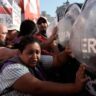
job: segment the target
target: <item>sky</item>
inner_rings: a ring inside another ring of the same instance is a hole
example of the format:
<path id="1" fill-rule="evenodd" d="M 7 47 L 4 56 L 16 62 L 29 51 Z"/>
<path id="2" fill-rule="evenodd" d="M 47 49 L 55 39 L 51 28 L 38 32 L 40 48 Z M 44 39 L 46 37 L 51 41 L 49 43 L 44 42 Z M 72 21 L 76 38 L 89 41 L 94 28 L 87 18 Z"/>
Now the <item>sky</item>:
<path id="1" fill-rule="evenodd" d="M 58 7 L 62 5 L 64 4 L 62 3 L 64 3 L 68 0 L 40 0 L 40 11 L 46 11 L 48 15 L 49 14 L 52 16 L 56 16 L 56 13 L 55 12 L 57 8 Z M 69 0 L 70 3 L 84 3 L 85 0 Z"/>

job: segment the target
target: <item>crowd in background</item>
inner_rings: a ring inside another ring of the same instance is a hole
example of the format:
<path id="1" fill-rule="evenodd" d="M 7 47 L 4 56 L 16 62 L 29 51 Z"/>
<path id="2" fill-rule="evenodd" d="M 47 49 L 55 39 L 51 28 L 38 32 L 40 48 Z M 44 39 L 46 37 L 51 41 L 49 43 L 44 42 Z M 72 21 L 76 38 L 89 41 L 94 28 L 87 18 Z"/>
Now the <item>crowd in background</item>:
<path id="1" fill-rule="evenodd" d="M 53 95 L 60 96 L 93 96 L 85 90 L 85 85 L 88 79 L 89 79 L 85 74 L 86 66 L 82 64 L 71 55 L 71 49 L 67 47 L 63 47 L 59 44 L 56 41 L 58 37 L 58 29 L 56 26 L 54 29 L 51 36 L 47 37 L 46 31 L 48 27 L 48 22 L 46 18 L 41 16 L 42 17 L 39 17 L 36 23 L 34 21 L 30 20 L 23 20 L 20 26 L 20 30 L 16 30 L 14 26 L 11 28 L 9 30 L 5 24 L 0 24 L 0 96 L 42 96 L 40 95 L 49 96 Z"/>

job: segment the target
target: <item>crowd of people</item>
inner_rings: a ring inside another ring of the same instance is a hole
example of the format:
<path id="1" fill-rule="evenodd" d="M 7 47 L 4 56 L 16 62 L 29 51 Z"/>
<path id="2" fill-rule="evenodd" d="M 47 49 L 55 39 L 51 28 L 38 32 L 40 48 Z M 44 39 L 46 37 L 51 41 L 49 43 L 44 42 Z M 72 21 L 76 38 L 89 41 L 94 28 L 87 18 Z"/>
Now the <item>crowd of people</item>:
<path id="1" fill-rule="evenodd" d="M 22 21 L 20 28 L 20 31 L 17 31 L 13 26 L 13 29 L 8 29 L 6 25 L 2 24 L 0 24 L 0 96 L 35 96 L 39 95 L 40 96 L 42 95 L 47 96 L 53 95 L 62 96 L 60 95 L 66 96 L 70 96 L 68 95 L 75 96 L 86 96 L 84 95 L 80 95 L 88 78 L 85 75 L 85 69 L 86 69 L 85 65 L 81 64 L 77 61 L 71 56 L 71 51 L 69 48 L 65 48 L 61 51 L 57 43 L 53 41 L 57 40 L 57 27 L 55 27 L 50 38 L 47 37 L 46 32 L 48 25 L 47 19 L 43 17 L 39 17 L 36 24 L 34 21 L 30 20 L 26 20 Z"/>

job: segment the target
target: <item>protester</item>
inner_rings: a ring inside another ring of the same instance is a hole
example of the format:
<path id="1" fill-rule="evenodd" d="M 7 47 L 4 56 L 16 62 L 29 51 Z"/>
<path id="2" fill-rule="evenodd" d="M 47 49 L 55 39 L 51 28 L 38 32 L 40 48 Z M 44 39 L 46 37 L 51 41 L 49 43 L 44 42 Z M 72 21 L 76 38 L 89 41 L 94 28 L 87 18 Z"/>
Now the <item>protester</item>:
<path id="1" fill-rule="evenodd" d="M 39 34 L 46 38 L 47 38 L 46 31 L 46 30 L 48 26 L 48 20 L 44 17 L 39 17 L 37 21 L 38 31 L 39 29 Z"/>
<path id="2" fill-rule="evenodd" d="M 6 47 L 6 38 L 8 31 L 8 29 L 6 25 L 2 24 L 0 24 L 0 63 L 1 63 L 5 60 L 18 54 L 18 50 L 16 49 L 14 49 L 12 50 Z"/>
<path id="3" fill-rule="evenodd" d="M 3 24 L 0 24 L 0 46 L 6 46 L 5 40 L 8 32 L 7 26 Z"/>
<path id="4" fill-rule="evenodd" d="M 36 31 L 37 33 L 37 27 L 35 23 L 33 22 L 35 21 L 29 20 L 26 20 L 22 21 L 22 22 L 20 26 L 20 32 L 19 32 L 17 37 L 15 38 L 13 48 L 18 48 L 18 44 L 23 37 L 31 35 L 29 36 L 32 36 Z"/>
<path id="5" fill-rule="evenodd" d="M 14 41 L 17 36 L 19 32 L 17 31 L 19 31 L 17 27 L 15 26 L 17 25 L 12 25 L 12 26 L 8 28 L 8 32 L 6 38 L 6 46 L 10 48 L 14 45 Z"/>
<path id="6" fill-rule="evenodd" d="M 16 39 L 15 37 L 15 42 L 13 43 L 15 43 L 13 47 L 14 48 L 18 48 L 18 44 L 20 41 L 20 39 L 24 37 L 29 35 L 33 37 L 38 38 L 38 40 L 40 40 L 38 36 L 36 35 L 38 34 L 37 31 L 37 27 L 35 23 L 31 20 L 25 20 L 21 23 L 20 30 L 20 31 L 17 37 Z M 59 48 L 54 48 L 58 46 L 52 46 L 52 45 L 54 38 L 55 40 L 57 35 L 56 34 L 56 29 L 54 29 L 54 31 L 52 35 L 48 40 L 46 39 L 44 43 L 44 41 L 40 43 L 42 43 L 42 50 L 47 47 L 47 50 L 48 48 L 51 52 L 52 48 L 53 47 L 54 49 L 58 49 Z M 49 53 L 48 54 L 45 54 L 41 53 L 44 55 L 52 55 L 54 54 L 49 54 L 51 53 L 44 50 L 45 53 Z M 58 51 L 59 50 L 56 50 L 56 54 Z M 51 45 L 52 47 L 48 47 Z M 41 37 L 40 36 L 40 38 L 41 38 Z"/>
<path id="7" fill-rule="evenodd" d="M 81 65 L 76 74 L 76 78 L 75 83 L 63 84 L 55 83 L 50 81 L 46 81 L 46 79 L 43 68 L 44 68 L 43 65 L 42 61 L 41 63 L 39 62 L 41 55 L 41 49 L 39 44 L 38 41 L 33 38 L 29 37 L 25 37 L 20 41 L 19 50 L 20 51 L 17 57 L 14 57 L 6 61 L 0 71 L 0 91 L 2 94 L 5 93 L 7 93 L 3 96 L 23 96 L 21 95 L 27 96 L 48 95 L 53 95 L 67 94 L 71 94 L 79 92 L 82 88 L 86 79 L 84 76 L 84 72 L 85 68 L 86 67 L 82 66 Z M 59 66 L 60 65 L 63 59 L 64 62 L 66 55 L 66 54 L 64 55 L 63 53 L 62 57 L 63 55 L 62 60 L 59 56 L 59 59 L 55 59 L 55 62 L 53 63 L 49 63 L 50 67 L 53 65 L 57 66 L 57 62 L 59 62 Z"/>
<path id="8" fill-rule="evenodd" d="M 18 44 L 19 44 L 19 42 L 20 42 L 21 38 L 23 38 L 23 37 L 30 35 L 30 36 L 33 36 L 33 34 L 35 34 L 37 32 L 37 27 L 36 24 L 32 20 L 25 20 L 21 23 L 21 26 L 20 26 L 20 32 L 18 33 L 18 36 L 14 39 L 13 45 L 10 47 L 13 48 L 12 50 L 6 48 L 6 47 L 2 48 L 1 57 L 0 57 L 0 60 L 2 59 L 2 60 L 6 60 L 6 58 L 5 57 L 7 56 L 7 58 L 10 58 L 11 57 L 11 55 L 8 56 L 8 55 L 10 52 L 13 52 L 14 55 L 16 55 L 16 54 L 14 54 L 13 49 L 16 49 L 17 50 L 18 49 Z M 43 56 L 45 58 L 43 59 L 44 61 L 47 59 L 50 61 L 51 58 L 54 58 L 52 56 Z M 5 54 L 5 50 L 6 50 L 6 54 Z M 8 50 L 10 50 L 10 52 Z M 2 55 L 3 55 L 3 58 Z M 18 51 L 17 52 L 18 53 Z M 15 52 L 16 53 L 16 52 Z M 6 55 L 7 54 L 7 55 Z M 13 56 L 13 55 L 12 55 Z"/>
<path id="9" fill-rule="evenodd" d="M 55 27 L 53 31 L 51 36 L 50 37 L 50 38 L 47 37 L 46 32 L 48 26 L 48 22 L 46 18 L 44 17 L 39 17 L 37 21 L 38 31 L 39 32 L 35 34 L 35 38 L 37 38 L 41 43 L 42 41 L 42 46 L 43 50 L 42 48 L 42 54 L 51 55 L 55 55 L 53 54 L 58 53 L 58 49 L 56 43 L 57 42 L 53 42 L 56 40 L 57 36 L 57 27 Z"/>

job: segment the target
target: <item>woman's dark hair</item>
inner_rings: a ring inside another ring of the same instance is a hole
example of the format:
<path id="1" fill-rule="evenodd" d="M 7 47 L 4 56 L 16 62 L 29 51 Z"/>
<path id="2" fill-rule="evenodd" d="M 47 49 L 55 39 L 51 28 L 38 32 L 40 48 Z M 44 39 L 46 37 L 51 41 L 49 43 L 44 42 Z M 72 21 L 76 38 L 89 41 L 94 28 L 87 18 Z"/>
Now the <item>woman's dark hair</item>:
<path id="1" fill-rule="evenodd" d="M 32 36 L 36 31 L 37 33 L 37 27 L 35 23 L 33 22 L 35 21 L 29 20 L 25 20 L 21 23 L 19 35 L 17 36 L 27 36 L 31 34 Z"/>
<path id="2" fill-rule="evenodd" d="M 26 37 L 22 38 L 19 44 L 18 50 L 19 48 L 20 52 L 24 52 L 23 51 L 28 44 L 35 43 L 35 42 L 39 44 L 40 46 L 40 42 L 35 38 L 31 36 L 24 36 Z"/>

